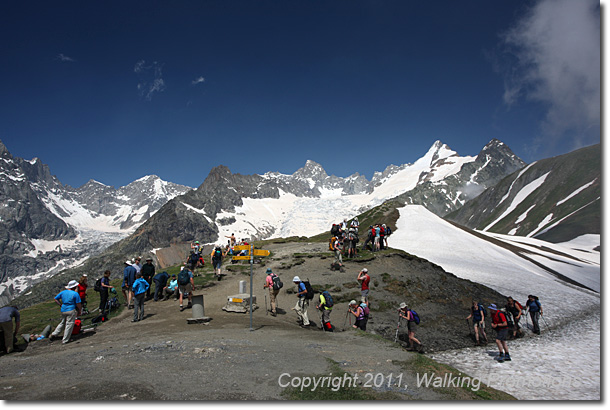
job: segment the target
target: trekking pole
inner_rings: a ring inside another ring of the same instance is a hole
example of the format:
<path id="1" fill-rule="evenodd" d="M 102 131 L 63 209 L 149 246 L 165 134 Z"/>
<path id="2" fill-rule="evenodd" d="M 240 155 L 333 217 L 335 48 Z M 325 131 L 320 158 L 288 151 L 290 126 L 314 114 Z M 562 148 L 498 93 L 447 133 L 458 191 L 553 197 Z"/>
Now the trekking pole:
<path id="1" fill-rule="evenodd" d="M 552 333 L 548 324 L 544 318 L 545 317 L 541 314 L 540 316 L 545 324 L 546 327 L 549 332 Z"/>
<path id="2" fill-rule="evenodd" d="M 265 293 L 265 303 L 266 315 L 268 315 L 269 310 L 267 306 L 267 296 Z"/>
<path id="3" fill-rule="evenodd" d="M 343 327 L 343 331 L 345 331 L 345 328 L 347 321 L 349 313 L 349 309 L 346 313 L 346 317 L 345 318 Z M 351 320 L 350 323 L 351 325 Z"/>
<path id="4" fill-rule="evenodd" d="M 400 318 L 400 314 L 399 312 L 398 321 L 397 328 L 395 336 L 394 343 L 396 343 L 398 339 L 399 328 L 400 326 L 400 322 L 401 316 Z"/>
<path id="5" fill-rule="evenodd" d="M 469 319 L 466 319 L 467 324 L 469 331 L 470 336 L 471 338 L 473 337 L 473 333 L 472 328 L 471 328 Z"/>

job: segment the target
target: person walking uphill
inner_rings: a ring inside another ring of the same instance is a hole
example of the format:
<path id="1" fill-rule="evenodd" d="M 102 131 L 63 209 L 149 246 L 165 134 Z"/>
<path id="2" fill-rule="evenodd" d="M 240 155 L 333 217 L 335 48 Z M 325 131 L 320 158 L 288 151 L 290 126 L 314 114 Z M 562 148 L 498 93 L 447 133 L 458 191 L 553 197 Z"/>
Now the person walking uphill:
<path id="1" fill-rule="evenodd" d="M 532 295 L 528 295 L 528 300 L 526 303 L 526 309 L 528 309 L 532 321 L 533 327 L 533 332 L 539 335 L 540 333 L 539 321 L 540 317 L 543 313 L 543 311 L 540 303 L 538 297 Z"/>
<path id="2" fill-rule="evenodd" d="M 351 300 L 349 304 L 348 309 L 348 313 L 352 314 L 357 318 L 353 326 L 355 328 L 361 329 L 362 331 L 366 331 L 366 325 L 368 320 L 365 309 L 366 309 L 366 304 L 362 303 L 359 305 L 355 300 Z"/>
<path id="3" fill-rule="evenodd" d="M 307 312 L 309 304 L 309 300 L 307 298 L 307 289 L 305 285 L 297 275 L 293 279 L 293 283 L 297 284 L 297 293 L 298 299 L 297 303 L 294 308 L 294 309 L 297 314 L 301 327 L 305 328 L 310 326 L 310 321 L 309 321 Z"/>
<path id="4" fill-rule="evenodd" d="M 415 350 L 415 344 L 418 344 L 417 351 L 421 353 L 423 352 L 423 347 L 421 343 L 415 336 L 415 327 L 418 323 L 415 316 L 414 312 L 410 309 L 408 307 L 406 303 L 402 302 L 399 307 L 399 317 L 407 320 L 408 340 L 408 350 Z"/>
<path id="5" fill-rule="evenodd" d="M 465 320 L 473 319 L 473 324 L 476 343 L 475 342 L 476 347 L 480 345 L 480 340 L 479 331 L 484 338 L 484 342 L 487 343 L 488 340 L 485 331 L 485 312 L 482 305 L 475 300 L 472 301 L 471 311 L 470 315 Z"/>
<path id="6" fill-rule="evenodd" d="M 332 308 L 334 304 L 332 297 L 328 291 L 325 291 L 320 294 L 319 299 L 319 304 L 315 307 L 322 312 L 321 318 L 322 326 L 324 331 L 333 332 L 333 327 L 330 321 L 330 315 L 332 311 Z"/>
<path id="7" fill-rule="evenodd" d="M 498 347 L 499 352 L 498 362 L 508 361 L 512 361 L 507 347 L 506 339 L 508 334 L 508 322 L 505 314 L 499 310 L 495 304 L 491 304 L 488 308 L 490 309 L 492 320 L 492 328 L 496 330 L 496 343 Z"/>
<path id="8" fill-rule="evenodd" d="M 64 333 L 62 343 L 66 345 L 70 340 L 77 316 L 82 315 L 82 307 L 80 297 L 76 291 L 78 287 L 78 282 L 72 279 L 68 284 L 63 291 L 58 294 L 54 299 L 55 301 L 61 308 L 62 319 L 50 337 L 52 339 L 59 336 L 63 330 Z"/>
<path id="9" fill-rule="evenodd" d="M 143 278 L 141 273 L 136 273 L 136 281 L 134 282 L 133 289 L 135 302 L 134 303 L 134 314 L 132 322 L 137 322 L 144 319 L 144 304 L 146 293 L 150 286 L 147 281 Z"/>
<path id="10" fill-rule="evenodd" d="M 277 306 L 276 300 L 282 285 L 280 280 L 279 282 L 279 277 L 273 273 L 271 268 L 267 268 L 267 275 L 266 279 L 265 284 L 262 288 L 268 288 L 270 297 L 271 313 L 272 316 L 277 316 L 276 306 Z"/>

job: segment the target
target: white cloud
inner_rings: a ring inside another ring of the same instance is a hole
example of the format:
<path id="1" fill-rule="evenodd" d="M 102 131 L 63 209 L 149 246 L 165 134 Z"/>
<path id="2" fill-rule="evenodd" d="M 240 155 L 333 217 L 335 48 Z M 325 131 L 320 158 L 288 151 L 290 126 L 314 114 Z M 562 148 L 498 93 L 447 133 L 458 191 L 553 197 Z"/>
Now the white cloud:
<path id="1" fill-rule="evenodd" d="M 74 62 L 77 61 L 72 58 L 63 54 L 64 53 L 61 53 L 56 56 L 56 60 L 58 60 L 62 62 Z"/>
<path id="2" fill-rule="evenodd" d="M 192 81 L 192 85 L 195 85 L 205 82 L 205 78 L 201 76 L 196 79 Z"/>
<path id="3" fill-rule="evenodd" d="M 546 116 L 541 126 L 545 135 L 559 137 L 567 133 L 582 139 L 592 138 L 596 134 L 599 139 L 600 115 L 600 72 L 601 68 L 600 33 L 600 15 L 599 2 L 591 0 L 539 0 L 503 37 L 503 43 L 507 50 L 516 60 L 504 67 L 505 81 L 504 102 L 510 106 L 517 103 L 522 98 L 542 102 L 547 108 Z M 595 141 L 575 141 L 574 145 L 586 145 Z"/>
<path id="4" fill-rule="evenodd" d="M 145 60 L 139 60 L 134 67 L 134 72 L 138 75 L 139 81 L 137 88 L 141 96 L 147 100 L 150 101 L 155 93 L 164 91 L 166 87 L 162 75 L 162 65 L 155 61 L 149 65 L 146 64 Z"/>

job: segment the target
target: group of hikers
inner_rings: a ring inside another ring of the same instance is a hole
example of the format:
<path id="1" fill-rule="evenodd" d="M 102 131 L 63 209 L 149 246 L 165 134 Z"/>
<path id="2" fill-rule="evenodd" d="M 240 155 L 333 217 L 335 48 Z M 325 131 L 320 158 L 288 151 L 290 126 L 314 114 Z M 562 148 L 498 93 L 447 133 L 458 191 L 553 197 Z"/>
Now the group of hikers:
<path id="1" fill-rule="evenodd" d="M 358 253 L 358 244 L 360 240 L 359 233 L 359 221 L 357 216 L 349 222 L 345 218 L 342 223 L 332 224 L 330 234 L 329 245 L 329 249 L 335 253 L 335 267 L 339 269 L 343 267 L 343 256 L 350 258 L 356 257 Z M 391 234 L 392 230 L 389 225 L 383 224 L 370 225 L 366 231 L 367 236 L 360 250 L 368 249 L 372 252 L 379 251 L 388 248 L 388 238 Z"/>
<path id="2" fill-rule="evenodd" d="M 543 313 L 543 309 L 538 297 L 533 295 L 528 295 L 528 299 L 525 303 L 525 307 L 511 297 L 508 297 L 504 308 L 499 308 L 495 303 L 488 306 L 491 316 L 491 326 L 496 332 L 496 337 L 495 341 L 499 351 L 498 361 L 512 361 L 506 342 L 510 335 L 513 339 L 524 336 L 520 326 L 519 323 L 523 315 L 526 315 L 526 322 L 528 311 L 532 322 L 532 329 L 535 334 L 540 334 L 540 330 L 539 321 Z M 474 332 L 475 344 L 477 346 L 488 343 L 488 339 L 485 330 L 486 308 L 480 303 L 473 299 L 469 317 L 465 318 L 471 328 L 469 320 L 472 319 L 474 331 L 470 330 L 472 335 Z"/>
<path id="3" fill-rule="evenodd" d="M 139 256 L 125 262 L 121 287 L 126 307 L 134 310 L 132 322 L 144 320 L 144 304 L 145 300 L 166 301 L 171 297 L 179 301 L 180 311 L 191 307 L 194 284 L 194 272 L 196 268 L 205 264 L 203 257 L 203 246 L 196 240 L 191 246 L 190 254 L 179 273 L 170 275 L 165 271 L 157 273 L 151 256 L 147 258 L 145 264 L 141 265 Z M 543 311 L 537 296 L 529 295 L 525 307 L 511 297 L 507 298 L 506 306 L 500 310 L 494 303 L 487 307 L 491 314 L 491 326 L 496 332 L 496 343 L 500 352 L 499 361 L 511 361 L 506 341 L 510 334 L 513 338 L 520 337 L 523 333 L 519 324 L 522 316 L 528 312 L 531 318 L 534 333 L 540 334 L 539 320 Z M 48 335 L 50 339 L 62 337 L 62 343 L 70 343 L 78 316 L 87 313 L 87 275 L 83 274 L 79 281 L 73 280 L 53 300 L 60 306 L 61 320 L 53 332 Z M 351 327 L 365 331 L 370 317 L 369 284 L 371 279 L 367 268 L 362 268 L 356 279 L 360 287 L 361 296 L 359 301 L 351 300 L 348 305 L 343 329 L 349 320 Z M 312 324 L 308 316 L 309 305 L 316 293 L 308 282 L 295 275 L 292 281 L 296 287 L 297 304 L 291 309 L 296 312 L 298 324 L 303 328 L 310 328 Z M 401 321 L 407 321 L 407 350 L 423 352 L 423 345 L 415 336 L 416 325 L 420 322 L 419 315 L 402 301 L 397 309 L 398 319 L 395 342 L 398 338 Z M 14 306 L 0 307 L 0 329 L 4 334 L 5 351 L 9 352 L 14 349 L 13 340 L 19 329 L 19 310 Z M 476 345 L 486 344 L 488 339 L 485 330 L 487 311 L 484 305 L 473 299 L 467 322 L 472 318 L 473 328 L 470 332 L 474 337 Z M 96 281 L 94 289 L 100 293 L 99 316 L 106 316 L 112 306 L 110 295 L 116 295 L 116 291 L 110 283 L 110 271 L 106 270 L 101 278 Z M 331 323 L 330 316 L 335 305 L 331 294 L 325 290 L 320 292 L 315 306 L 319 313 L 321 326 L 324 331 L 333 332 L 335 328 Z M 220 280 L 223 258 L 229 254 L 237 255 L 244 250 L 234 248 L 238 243 L 232 234 L 225 249 L 218 245 L 213 247 L 210 257 L 216 277 Z M 387 237 L 392 231 L 384 223 L 369 227 L 368 237 L 362 249 L 370 242 L 373 250 L 387 248 Z M 341 243 L 351 240 L 350 233 L 358 233 L 358 219 L 354 218 L 348 226 L 347 221 L 333 226 L 333 237 L 336 243 L 335 252 L 341 253 Z M 269 267 L 263 288 L 269 290 L 271 316 L 277 316 L 277 297 L 283 284 L 278 276 Z M 184 307 L 184 298 L 188 299 L 188 305 Z M 17 323 L 13 329 L 12 319 Z M 46 336 L 34 335 L 41 338 Z"/>

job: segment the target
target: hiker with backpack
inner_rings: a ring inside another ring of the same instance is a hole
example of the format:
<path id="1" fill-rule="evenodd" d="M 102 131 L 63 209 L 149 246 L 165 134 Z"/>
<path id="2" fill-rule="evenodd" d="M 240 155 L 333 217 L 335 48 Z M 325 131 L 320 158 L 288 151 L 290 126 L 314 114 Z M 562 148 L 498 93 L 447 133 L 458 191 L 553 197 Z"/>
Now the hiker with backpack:
<path id="1" fill-rule="evenodd" d="M 100 301 L 99 308 L 101 314 L 105 314 L 107 310 L 107 305 L 109 297 L 109 290 L 115 288 L 110 285 L 110 280 L 109 280 L 111 273 L 109 270 L 106 270 L 101 278 L 97 280 L 94 289 L 97 290 L 99 282 Z"/>
<path id="2" fill-rule="evenodd" d="M 147 257 L 146 262 L 142 267 L 141 271 L 142 277 L 146 280 L 149 285 L 146 294 L 146 300 L 150 300 L 152 298 L 151 293 L 152 286 L 153 282 L 153 278 L 155 275 L 155 268 L 152 257 Z"/>
<path id="3" fill-rule="evenodd" d="M 186 309 L 183 306 L 183 298 L 186 293 L 188 300 L 188 304 L 187 308 L 192 307 L 192 292 L 194 288 L 194 284 L 193 275 L 186 267 L 181 267 L 181 270 L 178 275 L 178 282 L 180 295 L 179 298 L 180 310 L 181 312 Z"/>
<path id="4" fill-rule="evenodd" d="M 385 243 L 385 248 L 388 248 L 388 237 L 391 235 L 392 231 L 389 225 L 386 226 L 385 223 L 383 226 L 385 230 L 385 235 L 384 239 Z"/>
<path id="5" fill-rule="evenodd" d="M 334 304 L 332 297 L 328 291 L 323 291 L 319 297 L 319 304 L 315 307 L 322 312 L 321 319 L 321 323 L 324 331 L 333 332 L 333 327 L 330 322 L 330 313 L 332 312 L 332 308 Z"/>
<path id="6" fill-rule="evenodd" d="M 136 280 L 133 285 L 134 299 L 134 314 L 132 322 L 137 322 L 143 320 L 144 316 L 144 303 L 146 295 L 146 291 L 149 289 L 149 285 L 147 281 L 143 278 L 141 273 L 136 273 Z"/>
<path id="7" fill-rule="evenodd" d="M 218 244 L 213 250 L 211 254 L 211 259 L 214 270 L 214 273 L 217 278 L 218 281 L 222 280 L 221 279 L 221 269 L 223 257 L 224 256 L 221 248 Z"/>
<path id="8" fill-rule="evenodd" d="M 343 265 L 342 257 L 343 243 L 340 237 L 336 237 L 336 239 L 334 243 L 333 244 L 333 248 L 335 255 L 335 264 L 339 266 L 340 269 Z"/>
<path id="9" fill-rule="evenodd" d="M 272 316 L 277 316 L 276 305 L 276 300 L 280 290 L 284 286 L 280 279 L 277 275 L 273 273 L 271 268 L 267 268 L 266 272 L 267 274 L 266 280 L 263 289 L 267 288 L 269 289 L 271 313 Z"/>
<path id="10" fill-rule="evenodd" d="M 354 228 L 350 227 L 348 231 L 347 237 L 348 247 L 348 257 L 352 258 L 356 256 L 356 252 L 357 244 L 359 240 L 356 230 Z"/>
<path id="11" fill-rule="evenodd" d="M 359 222 L 358 217 L 356 217 L 351 221 L 350 226 L 350 228 L 354 228 L 355 232 L 358 233 L 359 226 Z"/>
<path id="12" fill-rule="evenodd" d="M 310 325 L 307 312 L 309 305 L 309 300 L 311 300 L 313 296 L 309 297 L 310 296 L 306 285 L 298 276 L 293 277 L 293 282 L 297 287 L 297 296 L 298 298 L 297 303 L 293 309 L 297 313 L 298 319 L 302 328 L 308 328 Z"/>
<path id="13" fill-rule="evenodd" d="M 508 361 L 512 361 L 507 347 L 506 339 L 508 332 L 508 322 L 505 313 L 499 310 L 495 304 L 492 304 L 488 307 L 491 313 L 492 322 L 491 327 L 496 330 L 496 343 L 498 347 L 499 351 L 499 355 L 497 359 L 499 362 Z"/>
<path id="14" fill-rule="evenodd" d="M 348 307 L 348 313 L 353 314 L 356 318 L 356 322 L 352 325 L 354 328 L 358 328 L 366 332 L 366 326 L 368 319 L 368 307 L 363 303 L 358 304 L 355 300 L 351 300 Z"/>
<path id="15" fill-rule="evenodd" d="M 543 313 L 542 307 L 539 301 L 539 298 L 533 295 L 528 295 L 528 299 L 526 303 L 526 308 L 529 312 L 532 321 L 533 327 L 533 331 L 535 334 L 540 335 L 540 331 L 539 322 L 540 317 Z"/>
<path id="16" fill-rule="evenodd" d="M 509 327 L 512 327 L 512 337 L 515 338 L 522 333 L 520 329 L 519 322 L 523 312 L 523 306 L 519 302 L 514 300 L 510 295 L 507 299 L 506 312 L 509 313 L 512 318 L 512 324 L 509 317 Z"/>
<path id="17" fill-rule="evenodd" d="M 488 339 L 485 332 L 485 318 L 486 312 L 484 306 L 476 301 L 477 300 L 472 300 L 472 306 L 471 304 L 470 315 L 466 319 L 467 321 L 472 318 L 473 322 L 474 331 L 475 337 L 475 345 L 478 346 L 480 345 L 480 340 L 479 331 L 484 339 L 485 343 L 487 343 Z"/>
<path id="18" fill-rule="evenodd" d="M 402 302 L 399 307 L 399 318 L 406 319 L 407 323 L 408 341 L 408 350 L 417 350 L 418 352 L 422 352 L 423 347 L 421 343 L 415 336 L 415 326 L 420 323 L 419 317 L 416 312 L 408 308 L 407 304 L 404 302 Z M 418 345 L 417 349 L 415 348 L 414 344 Z"/>

